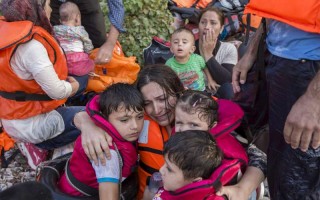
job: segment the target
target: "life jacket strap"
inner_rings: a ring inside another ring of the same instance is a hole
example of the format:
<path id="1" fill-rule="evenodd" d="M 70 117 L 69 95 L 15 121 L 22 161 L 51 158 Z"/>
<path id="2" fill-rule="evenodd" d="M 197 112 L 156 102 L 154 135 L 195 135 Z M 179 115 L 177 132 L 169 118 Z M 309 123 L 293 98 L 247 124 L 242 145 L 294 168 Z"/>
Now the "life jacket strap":
<path id="1" fill-rule="evenodd" d="M 0 96 L 4 98 L 21 102 L 24 101 L 50 101 L 53 99 L 46 94 L 33 94 L 22 92 L 24 91 L 8 92 L 0 91 Z"/>

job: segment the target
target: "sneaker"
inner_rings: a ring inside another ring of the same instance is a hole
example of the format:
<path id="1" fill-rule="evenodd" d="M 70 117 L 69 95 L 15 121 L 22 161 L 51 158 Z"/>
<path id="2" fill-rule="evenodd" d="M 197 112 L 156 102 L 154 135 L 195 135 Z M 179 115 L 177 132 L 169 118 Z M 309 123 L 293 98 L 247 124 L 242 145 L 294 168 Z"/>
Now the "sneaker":
<path id="1" fill-rule="evenodd" d="M 19 142 L 21 143 L 17 143 L 17 145 L 23 155 L 27 158 L 29 166 L 33 169 L 36 170 L 36 167 L 42 162 L 46 160 L 48 153 L 48 151 L 37 147 L 33 144 L 31 143 L 27 143 Z"/>

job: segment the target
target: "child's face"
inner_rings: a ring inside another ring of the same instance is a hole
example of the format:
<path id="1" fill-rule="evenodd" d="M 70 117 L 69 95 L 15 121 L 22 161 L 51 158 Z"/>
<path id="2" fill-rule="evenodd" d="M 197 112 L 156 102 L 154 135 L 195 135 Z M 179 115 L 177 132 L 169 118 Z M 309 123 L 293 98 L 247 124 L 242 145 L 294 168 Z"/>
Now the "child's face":
<path id="1" fill-rule="evenodd" d="M 182 170 L 168 159 L 167 155 L 165 155 L 165 164 L 160 168 L 159 172 L 161 173 L 163 184 L 164 189 L 168 191 L 175 191 L 180 188 L 192 182 L 192 180 L 189 180 L 185 179 L 183 174 Z"/>
<path id="2" fill-rule="evenodd" d="M 117 111 L 114 111 L 109 115 L 108 120 L 116 129 L 123 138 L 128 141 L 136 141 L 138 138 L 143 127 L 144 119 L 144 113 L 143 111 L 139 112 L 135 112 L 134 110 L 127 110 L 124 106 L 120 106 Z"/>
<path id="3" fill-rule="evenodd" d="M 175 110 L 175 128 L 176 132 L 180 132 L 188 130 L 197 130 L 208 131 L 209 129 L 209 124 L 205 121 L 200 119 L 199 116 L 199 112 L 192 113 L 188 113 L 182 110 L 180 106 L 178 105 Z"/>
<path id="4" fill-rule="evenodd" d="M 176 34 L 172 35 L 171 42 L 171 48 L 170 48 L 175 57 L 179 59 L 188 57 L 195 51 L 194 38 L 190 33 L 183 31 L 184 32 L 174 33 Z"/>

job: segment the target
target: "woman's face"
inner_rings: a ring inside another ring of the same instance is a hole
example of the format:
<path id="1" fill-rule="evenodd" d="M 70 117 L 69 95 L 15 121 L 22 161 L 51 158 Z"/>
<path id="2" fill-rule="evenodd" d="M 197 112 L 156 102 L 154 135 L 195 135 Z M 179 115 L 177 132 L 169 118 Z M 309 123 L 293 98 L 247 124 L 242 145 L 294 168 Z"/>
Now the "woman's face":
<path id="1" fill-rule="evenodd" d="M 175 117 L 174 108 L 176 104 L 176 97 L 169 96 L 158 83 L 154 82 L 150 82 L 141 88 L 141 92 L 143 96 L 144 100 L 144 105 L 145 111 L 148 115 L 150 117 L 154 120 L 161 126 L 166 126 L 171 125 L 174 120 Z"/>
<path id="2" fill-rule="evenodd" d="M 207 34 L 208 31 L 212 31 L 214 32 L 214 36 L 217 37 L 219 36 L 220 32 L 223 28 L 222 24 L 220 22 L 218 14 L 214 11 L 206 11 L 202 16 L 199 23 L 199 33 L 200 39 L 203 38 L 203 35 Z"/>
<path id="3" fill-rule="evenodd" d="M 50 20 L 52 9 L 50 6 L 50 0 L 46 0 L 46 2 L 44 8 L 46 14 L 49 20 Z"/>

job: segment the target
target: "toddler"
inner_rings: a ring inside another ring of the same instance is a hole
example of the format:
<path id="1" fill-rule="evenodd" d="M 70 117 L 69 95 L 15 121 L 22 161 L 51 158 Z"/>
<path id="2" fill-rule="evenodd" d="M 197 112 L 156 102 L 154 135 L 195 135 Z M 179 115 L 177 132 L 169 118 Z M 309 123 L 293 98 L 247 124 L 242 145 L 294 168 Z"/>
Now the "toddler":
<path id="1" fill-rule="evenodd" d="M 206 87 L 205 82 L 205 75 L 207 78 L 208 88 L 212 90 L 217 90 L 218 85 L 213 79 L 210 74 L 206 66 L 204 59 L 199 55 L 192 53 L 196 50 L 194 36 L 191 31 L 185 28 L 179 28 L 172 33 L 171 40 L 171 45 L 170 50 L 175 56 L 167 60 L 166 64 L 170 67 L 176 72 L 184 86 L 189 89 L 196 90 L 204 91 Z"/>
<path id="2" fill-rule="evenodd" d="M 70 2 L 66 2 L 61 5 L 59 9 L 60 19 L 61 25 L 54 26 L 55 37 L 59 40 L 61 46 L 66 54 L 69 74 L 79 76 L 83 76 L 87 74 L 94 69 L 94 62 L 90 59 L 88 53 L 94 48 L 88 34 L 84 28 L 81 24 L 81 16 L 80 11 L 78 7 L 75 3 Z"/>
<path id="3" fill-rule="evenodd" d="M 190 130 L 182 132 L 178 132 L 172 136 L 165 145 L 164 150 L 165 164 L 160 168 L 160 172 L 162 177 L 163 185 L 163 189 L 167 191 L 175 191 L 178 189 L 191 183 L 200 181 L 204 179 L 208 179 L 211 175 L 217 166 L 219 166 L 222 160 L 222 153 L 218 147 L 215 140 L 211 134 L 206 131 L 194 130 Z M 154 199 L 157 199 L 157 196 L 160 196 L 161 190 L 159 190 Z"/>
<path id="4" fill-rule="evenodd" d="M 88 159 L 81 144 L 81 136 L 76 139 L 74 151 L 66 167 L 66 171 L 62 176 L 59 183 L 59 188 L 64 192 L 74 196 L 90 195 L 95 196 L 99 193 L 100 200 L 105 199 L 117 199 L 119 196 L 119 183 L 129 176 L 136 165 L 138 158 L 135 143 L 138 138 L 143 127 L 144 121 L 143 99 L 139 91 L 134 86 L 122 83 L 118 83 L 111 86 L 100 95 L 95 97 L 88 102 L 87 111 L 93 121 L 111 135 L 114 142 L 110 148 L 111 158 L 104 167 L 99 161 L 98 166 Z M 86 186 L 78 189 L 77 181 Z M 76 180 L 75 183 L 71 180 Z"/>

